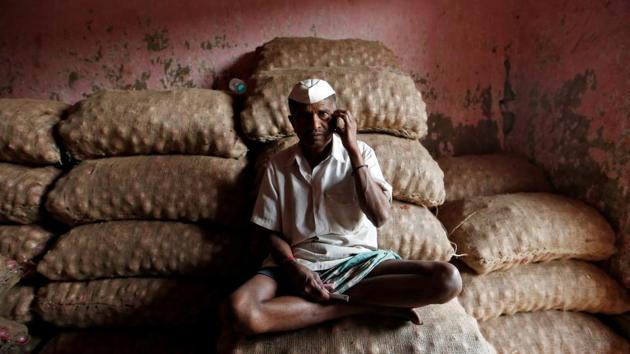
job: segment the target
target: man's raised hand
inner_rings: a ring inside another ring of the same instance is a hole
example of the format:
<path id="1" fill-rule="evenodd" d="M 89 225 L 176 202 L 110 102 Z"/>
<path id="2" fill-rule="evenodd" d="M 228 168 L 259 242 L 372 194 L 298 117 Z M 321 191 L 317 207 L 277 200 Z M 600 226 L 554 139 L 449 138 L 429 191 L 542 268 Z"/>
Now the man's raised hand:
<path id="1" fill-rule="evenodd" d="M 357 123 L 354 117 L 350 111 L 342 110 L 336 110 L 332 115 L 337 119 L 343 121 L 343 128 L 337 129 L 339 135 L 345 148 L 349 151 L 356 150 L 358 151 L 357 138 Z M 339 127 L 342 124 L 337 123 Z"/>

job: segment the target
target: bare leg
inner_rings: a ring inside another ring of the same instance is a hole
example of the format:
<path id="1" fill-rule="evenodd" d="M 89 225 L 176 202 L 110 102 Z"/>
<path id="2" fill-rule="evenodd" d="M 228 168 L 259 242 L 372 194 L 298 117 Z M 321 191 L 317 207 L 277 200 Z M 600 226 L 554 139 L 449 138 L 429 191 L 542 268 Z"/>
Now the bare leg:
<path id="1" fill-rule="evenodd" d="M 368 277 L 350 289 L 346 293 L 354 304 L 364 304 L 393 307 L 420 307 L 430 304 L 443 303 L 449 301 L 461 292 L 462 283 L 459 273 L 455 267 L 445 262 L 390 260 L 382 263 L 373 270 Z"/>
<path id="2" fill-rule="evenodd" d="M 269 332 L 292 330 L 346 316 L 370 313 L 401 317 L 411 320 L 415 323 L 419 323 L 417 316 L 410 308 L 422 306 L 433 303 L 443 303 L 455 297 L 461 289 L 461 279 L 458 272 L 452 265 L 442 262 L 400 261 L 386 261 L 374 269 L 370 276 L 346 292 L 351 298 L 351 304 L 337 303 L 314 303 L 297 296 L 276 296 L 277 282 L 273 279 L 264 275 L 256 275 L 231 295 L 228 301 L 222 308 L 224 325 L 219 344 L 219 353 L 228 352 L 220 348 L 235 333 L 248 335 Z"/>
<path id="3" fill-rule="evenodd" d="M 390 313 L 391 309 L 382 308 L 360 304 L 332 303 L 314 303 L 297 296 L 282 296 L 274 297 L 277 284 L 275 280 L 263 275 L 257 275 L 231 295 L 230 300 L 235 327 L 237 331 L 248 334 L 293 330 L 334 319 L 353 315 L 369 313 Z"/>
<path id="4" fill-rule="evenodd" d="M 277 290 L 277 284 L 275 280 L 264 275 L 256 275 L 231 295 L 227 303 L 221 309 L 223 325 L 222 332 L 218 343 L 219 353 L 229 353 L 239 335 L 250 335 L 269 332 L 285 331 L 298 329 L 335 319 L 358 314 L 372 314 L 397 317 L 419 323 L 417 315 L 408 309 L 392 308 L 371 305 L 336 303 L 315 303 L 296 296 L 284 296 L 274 297 Z"/>

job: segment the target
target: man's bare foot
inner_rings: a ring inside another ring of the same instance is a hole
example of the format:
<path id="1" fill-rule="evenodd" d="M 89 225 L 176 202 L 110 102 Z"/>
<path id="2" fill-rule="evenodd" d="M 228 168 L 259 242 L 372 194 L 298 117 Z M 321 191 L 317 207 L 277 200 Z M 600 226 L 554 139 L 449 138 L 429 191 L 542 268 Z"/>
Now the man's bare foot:
<path id="1" fill-rule="evenodd" d="M 418 315 L 412 308 L 386 308 L 388 307 L 377 310 L 376 312 L 381 315 L 386 316 L 399 318 L 407 320 L 417 325 L 423 324 Z"/>
<path id="2" fill-rule="evenodd" d="M 407 318 L 413 323 L 417 325 L 422 325 L 423 323 L 416 311 L 415 312 L 413 308 L 407 308 L 402 311 L 407 313 L 406 318 Z"/>

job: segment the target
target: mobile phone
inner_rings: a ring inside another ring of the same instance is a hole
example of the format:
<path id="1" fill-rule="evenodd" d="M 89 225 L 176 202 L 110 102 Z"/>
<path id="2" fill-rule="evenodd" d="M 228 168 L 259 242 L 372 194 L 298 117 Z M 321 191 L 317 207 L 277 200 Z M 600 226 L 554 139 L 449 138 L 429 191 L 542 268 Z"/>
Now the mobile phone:
<path id="1" fill-rule="evenodd" d="M 333 132 L 335 132 L 337 131 L 338 123 L 338 116 L 335 115 L 334 114 L 329 122 L 329 130 Z"/>
<path id="2" fill-rule="evenodd" d="M 338 110 L 334 112 L 333 112 L 331 120 L 329 123 L 329 127 L 331 131 L 338 133 L 341 133 L 345 126 L 345 121 L 341 120 L 340 122 L 340 111 Z"/>

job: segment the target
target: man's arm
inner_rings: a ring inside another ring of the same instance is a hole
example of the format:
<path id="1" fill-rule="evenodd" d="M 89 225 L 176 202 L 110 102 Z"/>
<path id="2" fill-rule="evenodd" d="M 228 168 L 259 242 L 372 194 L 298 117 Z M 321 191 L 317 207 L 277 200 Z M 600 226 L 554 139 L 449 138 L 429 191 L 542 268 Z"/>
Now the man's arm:
<path id="1" fill-rule="evenodd" d="M 274 170 L 271 165 L 268 165 L 260 186 L 251 221 L 258 227 L 257 231 L 266 239 L 269 251 L 276 264 L 280 266 L 283 272 L 286 276 L 292 289 L 303 296 L 315 301 L 324 301 L 329 299 L 329 293 L 317 274 L 306 267 L 296 262 L 290 245 L 284 238 L 280 231 L 282 226 L 282 217 L 280 213 L 281 208 L 279 202 L 280 198 L 276 184 L 277 182 Z"/>
<path id="2" fill-rule="evenodd" d="M 267 236 L 268 244 L 268 248 L 271 256 L 277 265 L 281 266 L 288 262 L 295 260 L 290 246 L 278 233 L 267 230 L 268 238 Z"/>
<path id="3" fill-rule="evenodd" d="M 286 277 L 292 289 L 308 299 L 315 301 L 326 301 L 330 299 L 328 288 L 321 280 L 318 273 L 314 272 L 297 262 L 294 257 L 290 246 L 278 233 L 267 230 L 268 236 L 268 245 L 269 251 L 276 264 L 279 265 Z"/>
<path id="4" fill-rule="evenodd" d="M 372 223 L 377 227 L 382 226 L 387 220 L 389 216 L 390 205 L 389 198 L 378 183 L 374 181 L 365 162 L 358 146 L 356 137 L 357 125 L 355 120 L 351 113 L 347 111 L 339 110 L 334 113 L 345 122 L 345 129 L 339 134 L 344 146 L 348 152 L 352 163 L 355 185 L 360 207 Z"/>
<path id="5" fill-rule="evenodd" d="M 388 197 L 380 186 L 372 178 L 367 168 L 363 167 L 355 170 L 354 177 L 356 190 L 360 206 L 370 221 L 377 227 L 383 226 L 389 217 L 390 203 Z M 357 157 L 351 157 L 356 153 L 350 153 L 353 167 L 364 165 L 363 158 L 359 152 Z"/>

